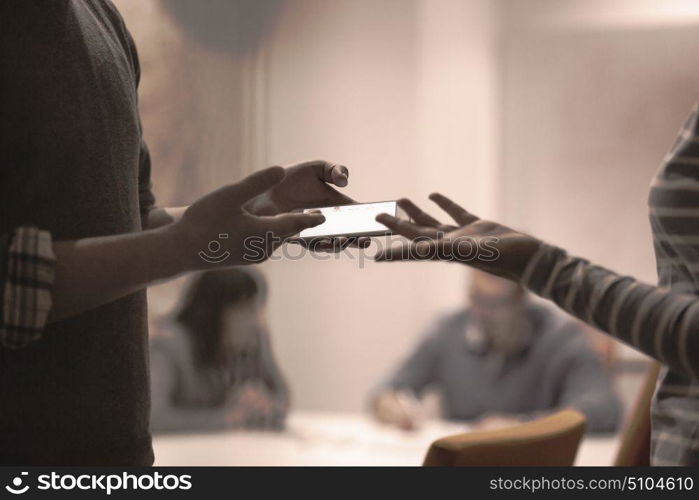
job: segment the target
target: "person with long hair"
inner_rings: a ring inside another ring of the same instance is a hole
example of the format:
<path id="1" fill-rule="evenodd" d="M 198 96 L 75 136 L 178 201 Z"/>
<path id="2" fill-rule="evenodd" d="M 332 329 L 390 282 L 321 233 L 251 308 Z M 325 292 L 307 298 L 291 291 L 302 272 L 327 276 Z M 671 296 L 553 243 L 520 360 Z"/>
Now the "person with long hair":
<path id="1" fill-rule="evenodd" d="M 181 306 L 172 319 L 166 320 L 162 333 L 154 337 L 151 348 L 151 370 L 152 400 L 151 431 L 156 432 L 167 432 L 228 429 L 233 428 L 282 428 L 289 405 L 289 390 L 273 355 L 265 314 L 267 287 L 263 276 L 250 268 L 231 268 L 223 270 L 209 271 L 198 276 L 190 287 Z"/>

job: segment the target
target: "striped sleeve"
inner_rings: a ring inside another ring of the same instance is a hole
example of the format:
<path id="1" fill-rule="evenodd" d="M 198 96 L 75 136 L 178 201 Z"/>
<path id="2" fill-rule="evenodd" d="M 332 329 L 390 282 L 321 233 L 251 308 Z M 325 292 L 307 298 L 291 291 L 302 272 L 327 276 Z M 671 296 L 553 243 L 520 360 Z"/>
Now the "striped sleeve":
<path id="1" fill-rule="evenodd" d="M 19 227 L 10 235 L 3 235 L 3 239 L 0 243 L 0 345 L 9 348 L 22 348 L 38 341 L 45 326 L 52 303 L 52 289 L 55 273 L 55 257 L 53 253 L 51 236 L 49 232 L 40 230 L 34 227 Z"/>
<path id="2" fill-rule="evenodd" d="M 699 378 L 699 297 L 680 293 L 642 283 L 628 276 L 622 276 L 580 258 L 569 256 L 563 249 L 543 243 L 528 264 L 522 277 L 522 284 L 537 294 L 552 301 L 569 313 L 667 365 L 677 373 L 684 373 L 693 378 Z"/>

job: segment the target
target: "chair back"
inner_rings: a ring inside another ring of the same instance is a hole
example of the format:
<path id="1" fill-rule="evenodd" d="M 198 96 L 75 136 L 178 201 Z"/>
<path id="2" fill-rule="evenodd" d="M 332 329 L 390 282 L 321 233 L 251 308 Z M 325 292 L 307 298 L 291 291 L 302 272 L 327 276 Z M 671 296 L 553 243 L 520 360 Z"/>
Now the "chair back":
<path id="1" fill-rule="evenodd" d="M 586 418 L 577 410 L 563 410 L 549 416 L 503 429 L 478 431 L 444 437 L 432 443 L 424 460 L 424 466 L 570 466 L 574 464 L 576 454 L 586 426 Z"/>

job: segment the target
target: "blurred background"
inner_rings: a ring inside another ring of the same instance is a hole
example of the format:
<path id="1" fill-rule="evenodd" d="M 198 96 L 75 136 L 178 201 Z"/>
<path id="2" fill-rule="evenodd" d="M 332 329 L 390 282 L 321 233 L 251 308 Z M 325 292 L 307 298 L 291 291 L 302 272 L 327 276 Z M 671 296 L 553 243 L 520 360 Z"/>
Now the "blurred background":
<path id="1" fill-rule="evenodd" d="M 423 203 L 432 191 L 441 191 L 483 217 L 495 217 L 611 268 L 654 283 L 656 276 L 646 206 L 648 183 L 695 100 L 699 79 L 699 0 L 209 0 L 115 0 L 138 46 L 141 62 L 140 109 L 153 161 L 154 186 L 159 205 L 186 204 L 208 191 L 265 166 L 320 158 L 342 163 L 350 168 L 349 196 L 366 202 L 406 196 Z M 292 409 L 356 413 L 366 409 L 368 394 L 406 354 L 438 315 L 465 303 L 467 270 L 460 266 L 436 263 L 379 265 L 344 254 L 321 262 L 308 256 L 299 261 L 277 260 L 261 266 L 269 283 L 269 324 L 276 356 L 290 386 Z M 613 374 L 615 387 L 627 407 L 632 404 L 645 367 L 641 356 L 591 333 L 591 338 Z M 186 278 L 149 290 L 151 315 L 155 319 L 173 310 Z"/>

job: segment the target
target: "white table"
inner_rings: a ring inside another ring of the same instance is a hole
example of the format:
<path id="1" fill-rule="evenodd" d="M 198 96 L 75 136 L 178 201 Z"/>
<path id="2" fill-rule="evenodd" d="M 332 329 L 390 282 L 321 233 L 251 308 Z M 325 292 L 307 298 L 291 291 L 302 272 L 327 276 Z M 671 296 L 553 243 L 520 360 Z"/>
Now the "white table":
<path id="1" fill-rule="evenodd" d="M 289 465 L 348 466 L 411 466 L 420 465 L 431 442 L 438 438 L 469 430 L 464 424 L 434 420 L 429 421 L 418 431 L 409 433 L 380 424 L 363 414 L 296 411 L 289 416 L 285 432 L 237 431 L 210 433 L 156 436 L 154 442 L 156 465 L 188 466 L 220 465 L 283 466 Z M 577 465 L 610 465 L 618 445 L 618 438 L 591 438 L 584 439 L 578 454 Z"/>

